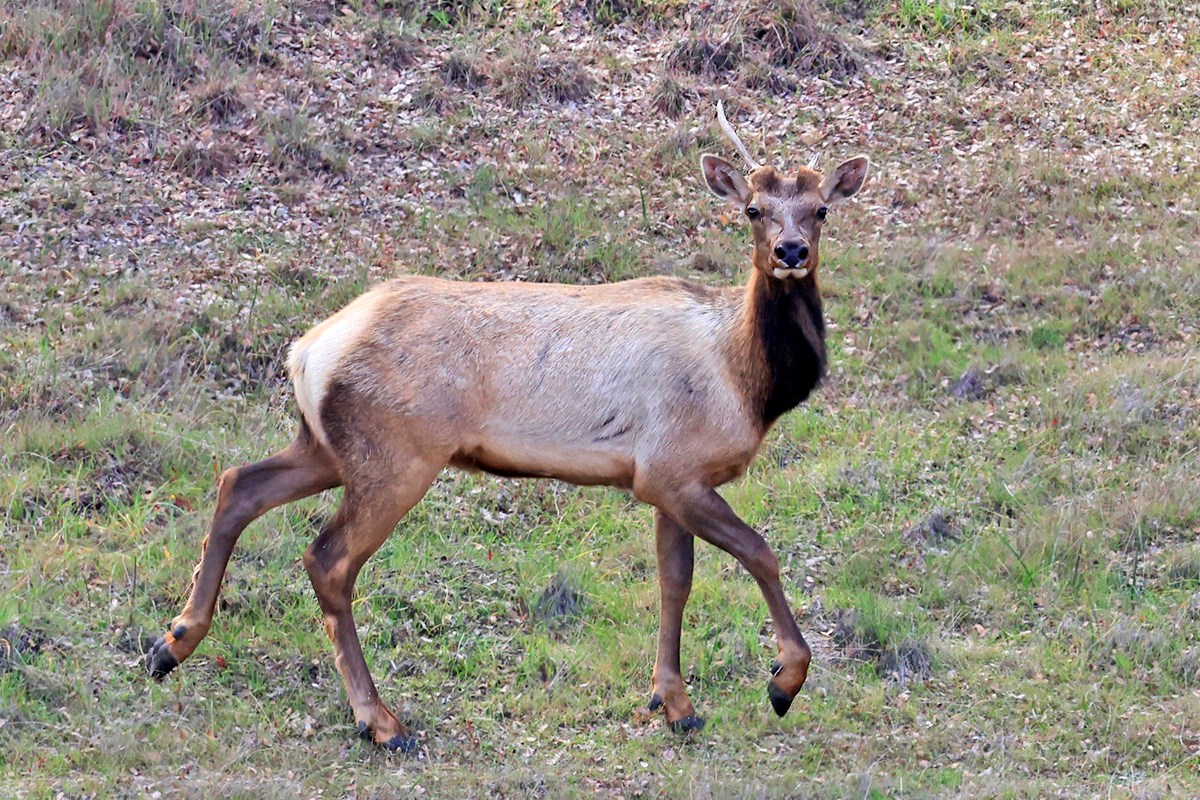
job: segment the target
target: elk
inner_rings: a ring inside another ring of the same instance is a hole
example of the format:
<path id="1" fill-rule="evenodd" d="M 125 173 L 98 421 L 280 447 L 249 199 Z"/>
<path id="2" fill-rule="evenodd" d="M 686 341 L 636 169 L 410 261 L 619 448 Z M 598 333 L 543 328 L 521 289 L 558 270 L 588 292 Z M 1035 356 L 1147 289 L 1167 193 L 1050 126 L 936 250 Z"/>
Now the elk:
<path id="1" fill-rule="evenodd" d="M 765 598 L 778 641 L 767 692 L 775 713 L 783 717 L 806 680 L 811 654 L 784 596 L 778 560 L 764 539 L 737 516 L 715 489 L 745 473 L 773 422 L 805 399 L 823 377 L 826 360 L 823 310 L 817 283 L 820 235 L 828 206 L 856 194 L 866 179 L 869 160 L 861 155 L 843 162 L 827 176 L 805 166 L 790 176 L 754 162 L 717 103 L 719 125 L 752 169 L 744 176 L 723 157 L 702 155 L 702 174 L 711 192 L 743 209 L 754 235 L 752 266 L 746 286 L 715 288 L 667 276 L 592 286 L 512 283 L 463 283 L 418 276 L 396 278 L 365 293 L 293 343 L 288 362 L 301 418 L 292 444 L 263 461 L 226 470 L 219 478 L 217 504 L 186 606 L 147 654 L 147 671 L 160 679 L 190 656 L 208 631 L 227 562 L 244 527 L 271 508 L 339 486 L 345 487 L 340 508 L 303 554 L 360 734 L 391 750 L 412 751 L 415 738 L 381 700 L 363 657 L 352 614 L 351 597 L 358 572 L 447 466 L 513 477 L 552 477 L 575 484 L 620 486 L 653 507 L 661 615 L 649 710 L 662 710 L 671 729 L 684 732 L 704 725 L 688 696 L 680 667 L 681 624 L 692 581 L 695 536 L 729 553 L 754 577 Z"/>

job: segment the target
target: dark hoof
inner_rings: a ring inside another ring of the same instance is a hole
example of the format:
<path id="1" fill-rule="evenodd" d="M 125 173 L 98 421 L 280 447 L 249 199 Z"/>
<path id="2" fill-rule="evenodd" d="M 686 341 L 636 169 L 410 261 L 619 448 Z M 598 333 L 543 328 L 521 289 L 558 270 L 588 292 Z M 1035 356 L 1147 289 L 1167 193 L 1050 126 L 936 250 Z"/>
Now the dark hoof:
<path id="1" fill-rule="evenodd" d="M 393 752 L 410 753 L 415 752 L 418 748 L 417 740 L 410 735 L 397 735 L 379 745 Z M 357 725 L 358 736 L 362 739 L 368 741 L 373 741 L 373 734 L 367 723 L 359 721 Z"/>
<path id="2" fill-rule="evenodd" d="M 692 715 L 670 723 L 669 724 L 671 731 L 678 734 L 686 734 L 692 731 L 697 731 L 703 728 L 705 724 L 705 719 Z"/>
<path id="3" fill-rule="evenodd" d="M 664 702 L 661 696 L 653 694 L 648 706 L 648 710 L 652 712 L 656 711 L 661 708 Z"/>
<path id="4" fill-rule="evenodd" d="M 397 735 L 388 740 L 384 745 L 390 751 L 408 754 L 416 752 L 419 746 L 415 737 L 408 735 Z"/>
<path id="5" fill-rule="evenodd" d="M 146 664 L 148 673 L 155 679 L 160 680 L 178 666 L 178 661 L 171 653 L 165 637 L 159 637 L 147 654 Z"/>
<path id="6" fill-rule="evenodd" d="M 775 712 L 779 717 L 783 717 L 789 709 L 792 703 L 794 698 L 785 692 L 772 680 L 768 685 L 768 693 L 770 701 Z"/>

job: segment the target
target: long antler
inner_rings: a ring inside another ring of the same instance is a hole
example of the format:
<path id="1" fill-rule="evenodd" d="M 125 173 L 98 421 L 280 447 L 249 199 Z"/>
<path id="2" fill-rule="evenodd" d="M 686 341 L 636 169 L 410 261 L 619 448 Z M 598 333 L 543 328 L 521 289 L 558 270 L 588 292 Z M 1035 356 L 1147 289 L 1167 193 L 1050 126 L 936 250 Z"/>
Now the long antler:
<path id="1" fill-rule="evenodd" d="M 740 154 L 748 164 L 752 170 L 759 169 L 762 165 L 756 162 L 751 156 L 748 150 L 739 137 L 727 119 L 724 113 L 722 100 L 719 99 L 717 103 L 717 115 L 719 124 L 722 130 L 731 141 Z"/>

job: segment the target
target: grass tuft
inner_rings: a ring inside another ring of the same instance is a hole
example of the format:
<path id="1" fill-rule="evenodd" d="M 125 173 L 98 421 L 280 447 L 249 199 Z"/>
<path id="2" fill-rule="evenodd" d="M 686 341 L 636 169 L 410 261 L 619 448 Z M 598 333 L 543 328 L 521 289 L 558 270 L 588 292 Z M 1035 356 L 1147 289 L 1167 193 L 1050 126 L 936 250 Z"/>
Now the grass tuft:
<path id="1" fill-rule="evenodd" d="M 421 42 L 406 23 L 395 23 L 386 17 L 380 19 L 378 24 L 371 32 L 367 41 L 369 52 L 377 59 L 396 70 L 412 65 L 417 59 L 421 51 Z"/>
<path id="2" fill-rule="evenodd" d="M 717 76 L 735 69 L 742 59 L 742 50 L 740 41 L 732 41 L 728 38 L 717 38 L 705 32 L 690 37 L 677 44 L 668 55 L 666 63 L 668 68 L 700 76 Z"/>
<path id="3" fill-rule="evenodd" d="M 774 66 L 839 81 L 857 75 L 863 69 L 864 59 L 860 51 L 820 21 L 811 0 L 785 0 L 780 3 L 763 3 L 756 6 L 749 37 L 757 41 L 764 50 L 769 63 Z"/>
<path id="4" fill-rule="evenodd" d="M 207 78 L 194 87 L 192 92 L 193 110 L 196 115 L 215 123 L 225 123 L 234 119 L 248 108 L 240 83 L 219 76 Z"/>
<path id="5" fill-rule="evenodd" d="M 573 57 L 553 52 L 536 53 L 532 44 L 521 43 L 516 45 L 503 57 L 494 62 L 492 73 L 496 93 L 507 102 L 523 104 L 534 102 L 577 103 L 590 97 L 594 89 L 594 81 L 584 66 Z"/>
<path id="6" fill-rule="evenodd" d="M 212 142 L 205 145 L 189 142 L 179 149 L 172 158 L 171 167 L 193 177 L 202 178 L 225 174 L 230 171 L 237 162 L 237 157 L 231 147 Z"/>
<path id="7" fill-rule="evenodd" d="M 264 137 L 271 160 L 277 165 L 291 165 L 338 174 L 346 172 L 349 166 L 349 157 L 345 152 L 328 141 L 325 135 L 319 130 L 315 121 L 303 111 L 291 109 L 282 112 L 265 114 L 259 121 L 259 131 Z"/>
<path id="8" fill-rule="evenodd" d="M 683 114 L 687 106 L 689 95 L 687 88 L 666 72 L 657 81 L 653 90 L 652 103 L 655 110 L 660 114 L 675 120 Z"/>
<path id="9" fill-rule="evenodd" d="M 483 67 L 482 60 L 470 53 L 456 51 L 447 56 L 443 62 L 440 71 L 445 82 L 451 85 L 466 89 L 475 89 L 487 82 L 487 75 Z"/>

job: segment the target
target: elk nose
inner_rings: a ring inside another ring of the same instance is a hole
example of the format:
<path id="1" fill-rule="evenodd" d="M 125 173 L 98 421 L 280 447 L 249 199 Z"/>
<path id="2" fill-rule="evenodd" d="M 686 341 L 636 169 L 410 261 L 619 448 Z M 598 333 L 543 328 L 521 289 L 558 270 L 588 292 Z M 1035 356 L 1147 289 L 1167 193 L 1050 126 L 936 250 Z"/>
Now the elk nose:
<path id="1" fill-rule="evenodd" d="M 783 242 L 776 246 L 774 250 L 776 257 L 790 268 L 794 268 L 808 258 L 809 248 L 806 244 L 796 241 Z"/>

